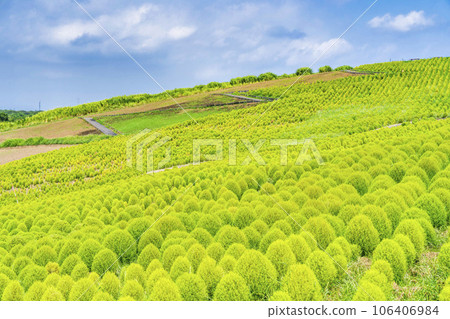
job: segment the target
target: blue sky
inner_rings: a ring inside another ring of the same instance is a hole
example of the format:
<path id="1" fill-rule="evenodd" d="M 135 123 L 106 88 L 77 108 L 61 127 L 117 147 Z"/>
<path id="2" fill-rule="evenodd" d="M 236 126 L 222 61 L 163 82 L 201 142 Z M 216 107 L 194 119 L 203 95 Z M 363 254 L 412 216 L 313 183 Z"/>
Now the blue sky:
<path id="1" fill-rule="evenodd" d="M 293 73 L 298 67 L 307 66 L 320 56 L 339 36 L 373 1 L 357 0 L 229 1 L 169 1 L 79 0 L 80 4 L 132 55 L 137 59 L 164 88 L 189 87 L 214 81 L 226 81 L 233 77 L 272 71 L 278 74 Z M 71 0 L 0 0 L 0 108 L 21 109 L 36 109 L 40 100 L 44 109 L 73 105 L 120 95 L 161 92 L 160 88 Z M 450 55 L 450 0 L 379 0 L 312 68 L 316 70 L 325 63 L 335 67 L 345 64 L 355 66 L 367 63 Z"/>

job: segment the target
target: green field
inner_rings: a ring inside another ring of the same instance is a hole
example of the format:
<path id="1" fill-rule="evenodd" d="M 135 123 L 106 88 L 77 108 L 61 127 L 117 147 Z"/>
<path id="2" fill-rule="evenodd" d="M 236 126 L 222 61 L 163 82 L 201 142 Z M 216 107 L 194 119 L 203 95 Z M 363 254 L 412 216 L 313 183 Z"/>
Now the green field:
<path id="1" fill-rule="evenodd" d="M 333 80 L 297 83 L 288 90 L 282 85 L 259 86 L 246 94 L 275 98 L 275 102 L 243 105 L 189 107 L 190 114 L 198 120 L 198 124 L 174 107 L 144 113 L 99 118 L 106 124 L 125 134 L 26 158 L 0 166 L 0 296 L 3 301 L 21 300 L 198 301 L 315 301 L 450 300 L 450 244 L 449 239 L 450 211 L 450 57 L 364 65 L 354 68 L 363 75 L 342 77 Z M 154 151 L 146 136 L 140 136 L 131 144 L 134 133 L 149 127 L 158 134 Z M 192 165 L 197 153 L 194 145 L 198 140 L 219 142 L 201 148 L 200 165 Z M 288 145 L 289 152 L 283 157 L 282 145 Z"/>
<path id="2" fill-rule="evenodd" d="M 220 113 L 222 111 L 215 109 L 201 111 L 188 109 L 186 112 L 179 110 L 173 110 L 146 112 L 143 114 L 135 114 L 116 116 L 110 116 L 95 118 L 98 122 L 119 132 L 125 134 L 137 133 L 144 129 L 157 129 L 195 119 L 196 120 L 206 116 Z"/>

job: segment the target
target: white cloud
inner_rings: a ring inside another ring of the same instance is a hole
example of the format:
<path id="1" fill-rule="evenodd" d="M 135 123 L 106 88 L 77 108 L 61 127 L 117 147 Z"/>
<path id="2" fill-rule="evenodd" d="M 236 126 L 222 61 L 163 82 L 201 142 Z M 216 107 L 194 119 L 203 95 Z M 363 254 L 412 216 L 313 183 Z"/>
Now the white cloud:
<path id="1" fill-rule="evenodd" d="M 429 26 L 433 24 L 432 19 L 425 17 L 424 11 L 412 11 L 405 15 L 401 14 L 393 17 L 389 14 L 382 16 L 378 16 L 369 21 L 368 24 L 373 28 L 381 28 L 394 30 L 398 31 L 405 32 L 409 31 L 415 28 Z"/>
<path id="2" fill-rule="evenodd" d="M 113 37 L 131 51 L 144 52 L 151 51 L 157 48 L 165 42 L 181 40 L 189 37 L 197 31 L 196 27 L 183 22 L 183 17 L 178 16 L 159 6 L 147 4 L 137 7 L 131 7 L 118 11 L 100 16 L 96 18 L 99 24 L 103 26 Z M 38 37 L 34 39 L 35 45 L 44 44 L 52 46 L 75 47 L 85 51 L 98 51 L 107 52 L 114 49 L 114 44 L 99 26 L 93 21 L 87 19 L 58 23 L 52 26 L 47 25 L 40 28 Z M 77 40 L 85 40 L 82 45 L 75 45 Z"/>
<path id="3" fill-rule="evenodd" d="M 266 44 L 258 47 L 254 50 L 241 54 L 238 59 L 239 62 L 277 61 L 281 61 L 288 66 L 296 66 L 309 64 L 313 63 L 316 59 L 324 59 L 344 54 L 352 50 L 352 45 L 344 39 L 331 39 L 324 41 L 319 41 L 315 39 L 307 38 L 302 39 L 282 41 L 270 44 Z"/>

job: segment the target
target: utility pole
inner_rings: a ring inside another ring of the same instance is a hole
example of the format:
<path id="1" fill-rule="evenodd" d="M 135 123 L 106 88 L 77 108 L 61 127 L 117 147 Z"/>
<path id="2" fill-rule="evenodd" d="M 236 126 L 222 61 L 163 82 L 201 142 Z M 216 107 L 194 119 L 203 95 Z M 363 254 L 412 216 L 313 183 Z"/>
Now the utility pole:
<path id="1" fill-rule="evenodd" d="M 41 111 L 41 101 L 39 101 L 39 111 Z"/>

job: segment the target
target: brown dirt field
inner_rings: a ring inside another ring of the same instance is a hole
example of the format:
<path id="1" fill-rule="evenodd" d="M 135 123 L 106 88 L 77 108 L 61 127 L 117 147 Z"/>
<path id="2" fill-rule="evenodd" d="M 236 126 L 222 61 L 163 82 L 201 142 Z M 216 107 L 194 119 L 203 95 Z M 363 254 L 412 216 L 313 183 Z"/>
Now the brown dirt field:
<path id="1" fill-rule="evenodd" d="M 94 134 L 100 134 L 100 132 L 83 120 L 78 118 L 59 121 L 32 126 L 4 132 L 0 132 L 0 143 L 9 139 L 25 139 L 33 137 L 56 138 L 60 137 L 85 135 Z"/>
<path id="2" fill-rule="evenodd" d="M 175 98 L 176 102 L 180 103 L 184 103 L 208 96 L 215 93 L 226 93 L 239 91 L 252 90 L 276 86 L 290 86 L 298 77 L 292 77 L 290 78 L 280 79 L 263 82 L 253 83 L 246 84 L 225 89 L 220 89 L 215 91 L 199 93 L 194 95 Z M 176 105 L 172 99 L 168 99 L 166 100 L 158 101 L 134 107 L 120 109 L 96 114 L 96 116 L 123 114 L 136 113 L 149 111 L 168 106 Z M 303 76 L 297 83 L 305 82 L 308 83 L 312 83 L 318 81 L 327 81 L 334 80 L 351 76 L 359 76 L 344 72 L 337 71 L 335 72 L 319 73 Z"/>
<path id="3" fill-rule="evenodd" d="M 63 144 L 59 145 L 47 145 L 29 146 L 25 146 L 6 148 L 0 148 L 0 165 L 34 155 L 44 153 L 55 150 L 63 148 L 73 146 L 71 145 L 66 145 Z"/>

